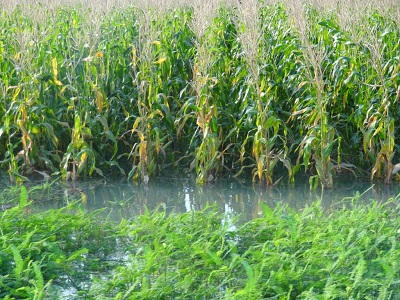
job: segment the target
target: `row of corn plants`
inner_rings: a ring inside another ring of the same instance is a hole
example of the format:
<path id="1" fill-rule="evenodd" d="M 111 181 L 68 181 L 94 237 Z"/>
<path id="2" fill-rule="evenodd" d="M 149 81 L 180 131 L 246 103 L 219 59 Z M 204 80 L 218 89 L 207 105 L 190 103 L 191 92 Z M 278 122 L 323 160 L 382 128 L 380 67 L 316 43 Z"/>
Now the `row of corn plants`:
<path id="1" fill-rule="evenodd" d="M 216 213 L 216 207 L 208 207 L 201 211 L 168 214 L 161 208 L 153 212 L 146 210 L 143 214 L 132 219 L 122 219 L 118 225 L 105 218 L 101 211 L 86 213 L 79 201 L 60 209 L 37 213 L 30 203 L 35 194 L 49 192 L 49 186 L 27 188 L 23 185 L 6 192 L 18 196 L 12 200 L 16 207 L 0 210 L 0 298 L 5 299 L 196 299 L 266 299 L 395 299 L 400 291 L 400 246 L 396 237 L 400 229 L 399 213 L 399 198 L 389 199 L 385 204 L 372 202 L 368 205 L 357 205 L 357 197 L 337 202 L 333 207 L 325 208 L 317 201 L 299 213 L 279 204 L 274 210 L 264 204 L 260 218 L 245 222 L 240 222 L 230 215 Z"/>
<path id="2" fill-rule="evenodd" d="M 1 167 L 8 170 L 12 181 L 22 181 L 35 172 L 42 175 L 57 174 L 71 180 L 96 175 L 121 174 L 135 181 L 148 182 L 151 177 L 166 171 L 189 172 L 195 175 L 199 183 L 211 182 L 225 173 L 251 175 L 254 181 L 274 185 L 283 177 L 293 181 L 296 173 L 305 171 L 309 176 L 311 186 L 333 187 L 334 177 L 339 171 L 391 182 L 400 169 L 398 151 L 400 80 L 398 9 L 379 11 L 378 7 L 366 8 L 353 20 L 344 21 L 337 11 L 310 4 L 289 1 L 279 4 L 267 4 L 262 1 L 245 0 L 237 3 L 226 2 L 198 3 L 159 6 L 149 3 L 99 10 L 82 5 L 45 8 L 37 4 L 17 6 L 1 10 L 0 55 L 0 160 Z"/>

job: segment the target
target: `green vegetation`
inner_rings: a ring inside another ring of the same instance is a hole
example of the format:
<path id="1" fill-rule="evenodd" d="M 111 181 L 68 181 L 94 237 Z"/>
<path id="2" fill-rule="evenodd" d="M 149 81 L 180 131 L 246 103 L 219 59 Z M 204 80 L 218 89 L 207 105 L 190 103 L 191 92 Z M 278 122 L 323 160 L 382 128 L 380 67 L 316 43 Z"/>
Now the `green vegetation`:
<path id="1" fill-rule="evenodd" d="M 279 206 L 273 210 L 264 205 L 262 217 L 243 223 L 216 212 L 215 207 L 209 207 L 202 211 L 166 215 L 165 210 L 161 207 L 155 212 L 147 211 L 142 215 L 130 220 L 123 220 L 118 224 L 105 220 L 100 211 L 93 213 L 84 213 L 78 201 L 62 209 L 36 213 L 28 202 L 31 196 L 23 185 L 19 190 L 19 205 L 0 212 L 0 298 L 5 299 L 266 299 L 392 299 L 400 293 L 400 245 L 397 239 L 400 229 L 399 208 L 399 198 L 390 199 L 384 204 L 357 205 L 357 197 L 340 202 L 329 209 L 323 209 L 319 201 L 299 212 L 293 211 L 287 207 Z"/>
<path id="2" fill-rule="evenodd" d="M 310 177 L 310 187 L 332 188 L 336 173 L 346 172 L 387 182 L 400 178 L 399 136 L 400 132 L 400 8 L 397 0 L 385 1 L 384 5 L 365 0 L 317 1 L 306 2 L 287 0 L 277 3 L 262 0 L 220 1 L 135 1 L 129 4 L 122 1 L 23 1 L 3 1 L 0 11 L 0 168 L 7 170 L 11 181 L 19 183 L 0 196 L 0 299 L 232 299 L 391 299 L 400 294 L 399 196 L 382 204 L 357 205 L 357 196 L 327 209 L 318 202 L 298 212 L 282 205 L 274 209 L 264 205 L 262 217 L 244 223 L 219 213 L 213 206 L 201 211 L 167 214 L 163 207 L 117 224 L 105 218 L 105 211 L 84 212 L 85 194 L 74 188 L 74 196 L 66 195 L 66 208 L 37 213 L 31 199 L 50 199 L 54 194 L 50 184 L 28 188 L 23 182 L 32 176 L 56 176 L 72 181 L 91 176 L 122 175 L 133 181 L 147 183 L 156 174 L 176 172 L 194 174 L 199 184 L 209 183 L 224 175 L 249 176 L 256 182 L 271 186 L 283 178 L 293 182 L 302 170 Z"/>
<path id="3" fill-rule="evenodd" d="M 136 181 L 147 182 L 156 174 L 168 170 L 187 170 L 195 174 L 199 183 L 210 182 L 225 172 L 239 175 L 250 171 L 254 180 L 273 185 L 282 174 L 292 181 L 300 168 L 309 173 L 311 186 L 332 187 L 335 174 L 344 170 L 390 182 L 399 168 L 399 149 L 400 50 L 399 7 L 397 2 L 373 6 L 350 2 L 317 4 L 286 1 L 279 4 L 268 4 L 263 1 L 243 0 L 237 4 L 214 1 L 209 6 L 198 3 L 172 5 L 167 1 L 162 5 L 140 2 L 135 5 L 97 6 L 95 1 L 90 5 L 5 5 L 0 14 L 0 166 L 9 172 L 11 180 L 20 181 L 34 172 L 58 174 L 67 179 L 97 175 L 121 174 Z M 286 176 L 278 168 L 288 170 Z"/>

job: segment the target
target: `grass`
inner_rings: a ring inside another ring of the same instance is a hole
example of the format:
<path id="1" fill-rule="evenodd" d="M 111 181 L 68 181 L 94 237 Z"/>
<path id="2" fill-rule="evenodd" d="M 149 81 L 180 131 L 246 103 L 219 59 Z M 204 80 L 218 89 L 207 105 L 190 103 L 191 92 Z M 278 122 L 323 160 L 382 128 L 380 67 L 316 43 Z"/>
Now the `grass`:
<path id="1" fill-rule="evenodd" d="M 34 173 L 59 175 L 69 180 L 95 176 L 121 175 L 133 180 L 146 183 L 158 174 L 173 170 L 194 174 L 200 184 L 211 182 L 227 173 L 239 176 L 252 176 L 254 180 L 271 186 L 282 177 L 292 181 L 301 169 L 310 176 L 310 185 L 332 188 L 336 173 L 344 170 L 390 183 L 398 170 L 399 92 L 399 7 L 386 2 L 385 9 L 378 5 L 354 6 L 348 1 L 305 3 L 286 1 L 279 3 L 245 0 L 240 3 L 219 2 L 205 8 L 196 4 L 164 2 L 162 6 L 146 2 L 129 5 L 121 1 L 113 5 L 77 2 L 54 3 L 48 6 L 35 3 L 10 2 L 1 9 L 0 60 L 0 119 L 0 167 L 7 170 L 12 181 L 23 181 Z"/>
<path id="2" fill-rule="evenodd" d="M 264 205 L 262 217 L 243 223 L 217 213 L 214 207 L 209 207 L 202 211 L 166 214 L 162 207 L 153 212 L 146 211 L 143 215 L 116 224 L 104 218 L 100 211 L 89 214 L 80 209 L 78 202 L 62 209 L 35 213 L 27 202 L 30 196 L 24 187 L 19 190 L 18 206 L 1 212 L 0 294 L 3 299 L 36 299 L 97 299 L 262 299 L 266 298 L 285 299 L 393 299 L 400 291 L 399 274 L 400 247 L 397 238 L 400 225 L 398 216 L 399 206 L 398 197 L 383 203 L 374 202 L 368 205 L 357 205 L 357 198 L 343 200 L 330 208 L 323 208 L 318 201 L 298 212 L 279 205 L 274 210 Z"/>

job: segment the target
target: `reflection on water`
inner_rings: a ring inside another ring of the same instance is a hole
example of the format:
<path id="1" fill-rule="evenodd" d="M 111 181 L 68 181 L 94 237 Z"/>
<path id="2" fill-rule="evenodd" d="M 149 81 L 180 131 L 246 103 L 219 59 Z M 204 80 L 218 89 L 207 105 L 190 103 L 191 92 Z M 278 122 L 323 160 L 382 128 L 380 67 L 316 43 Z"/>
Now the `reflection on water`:
<path id="1" fill-rule="evenodd" d="M 35 194 L 34 201 L 39 209 L 59 208 L 78 199 L 86 209 L 91 210 L 105 208 L 105 212 L 111 219 L 130 218 L 136 215 L 143 214 L 146 209 L 153 210 L 160 205 L 166 208 L 166 212 L 184 212 L 204 209 L 207 205 L 216 204 L 220 212 L 235 215 L 240 214 L 243 221 L 258 217 L 262 210 L 261 203 L 274 207 L 279 203 L 286 204 L 295 210 L 299 210 L 319 199 L 324 207 L 330 208 L 341 204 L 343 199 L 359 195 L 358 203 L 369 203 L 374 199 L 381 201 L 400 195 L 400 182 L 395 182 L 391 185 L 386 185 L 380 182 L 356 181 L 352 178 L 336 179 L 334 190 L 310 190 L 307 180 L 297 181 L 292 185 L 282 183 L 274 187 L 266 187 L 248 182 L 231 179 L 222 179 L 213 184 L 202 186 L 196 185 L 192 178 L 154 178 L 147 188 L 128 182 L 124 179 L 111 181 L 97 180 L 80 181 L 75 183 L 69 182 L 57 181 L 50 183 L 50 189 Z M 0 174 L 0 190 L 4 189 L 10 184 L 5 174 Z M 33 192 L 34 186 L 44 182 L 32 182 L 27 184 L 28 188 Z"/>
<path id="2" fill-rule="evenodd" d="M 185 178 L 154 178 L 147 188 L 139 186 L 125 180 L 113 181 L 98 180 L 80 181 L 75 183 L 58 181 L 51 184 L 50 192 L 41 194 L 39 202 L 36 198 L 37 207 L 41 209 L 60 208 L 73 201 L 79 200 L 86 209 L 91 210 L 105 208 L 105 214 L 112 219 L 129 218 L 144 213 L 145 209 L 153 210 L 160 205 L 166 208 L 166 212 L 185 212 L 193 210 L 202 210 L 208 205 L 216 203 L 220 212 L 235 215 L 240 214 L 243 221 L 258 217 L 262 210 L 261 202 L 273 207 L 280 203 L 286 204 L 295 210 L 299 210 L 321 198 L 322 205 L 328 209 L 337 205 L 342 205 L 343 198 L 359 195 L 358 203 L 369 203 L 374 199 L 381 201 L 385 201 L 400 194 L 400 183 L 396 182 L 389 186 L 378 182 L 373 185 L 368 181 L 341 180 L 337 179 L 335 188 L 331 190 L 310 190 L 307 182 L 298 181 L 293 185 L 283 184 L 273 187 L 267 187 L 249 182 L 243 182 L 232 179 L 222 179 L 214 184 L 202 186 L 196 185 L 193 179 Z"/>

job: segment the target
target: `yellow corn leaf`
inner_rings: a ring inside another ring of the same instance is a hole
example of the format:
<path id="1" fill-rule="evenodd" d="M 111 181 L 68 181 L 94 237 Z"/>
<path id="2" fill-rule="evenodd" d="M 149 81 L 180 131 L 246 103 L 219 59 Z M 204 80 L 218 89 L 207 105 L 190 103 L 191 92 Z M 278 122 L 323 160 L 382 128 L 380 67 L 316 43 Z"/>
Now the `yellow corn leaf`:
<path id="1" fill-rule="evenodd" d="M 40 133 L 40 129 L 36 126 L 34 126 L 31 128 L 31 132 L 35 134 L 39 134 Z"/>
<path id="2" fill-rule="evenodd" d="M 371 172 L 371 179 L 372 181 L 376 173 L 378 174 L 378 178 L 380 177 L 381 169 L 381 164 L 384 160 L 384 156 L 382 154 L 378 154 L 378 156 L 374 166 Z"/>
<path id="3" fill-rule="evenodd" d="M 145 142 L 145 138 L 142 132 L 138 131 L 136 131 L 138 135 L 140 140 L 143 142 Z"/>
<path id="4" fill-rule="evenodd" d="M 100 112 L 101 113 L 103 109 L 103 104 L 105 99 L 105 95 L 104 94 L 101 90 L 97 89 L 95 91 L 95 95 L 96 99 L 95 100 L 98 112 Z"/>
<path id="5" fill-rule="evenodd" d="M 309 83 L 308 81 L 305 81 L 301 82 L 298 86 L 298 90 L 299 90 L 305 85 Z"/>
<path id="6" fill-rule="evenodd" d="M 260 180 L 262 179 L 263 166 L 263 162 L 262 159 L 259 159 L 257 165 L 257 174 Z"/>
<path id="7" fill-rule="evenodd" d="M 79 160 L 79 161 L 77 165 L 78 165 L 78 174 L 81 173 L 84 168 L 85 167 L 88 156 L 87 152 L 84 152 L 80 155 Z"/>
<path id="8" fill-rule="evenodd" d="M 349 90 L 346 90 L 343 96 L 343 102 L 342 103 L 343 107 L 346 107 L 346 105 L 348 97 Z"/>
<path id="9" fill-rule="evenodd" d="M 149 119 L 153 118 L 156 114 L 160 115 L 162 118 L 163 116 L 162 112 L 158 109 L 156 109 L 156 110 L 149 114 L 148 119 Z"/>
<path id="10" fill-rule="evenodd" d="M 141 117 L 137 117 L 131 131 L 132 131 L 132 133 L 135 131 L 139 124 L 142 120 L 142 119 Z"/>
<path id="11" fill-rule="evenodd" d="M 25 106 L 23 105 L 21 105 L 20 109 L 22 117 L 24 122 L 26 122 L 27 117 L 26 112 Z"/>
<path id="12" fill-rule="evenodd" d="M 132 44 L 132 51 L 131 49 L 132 57 L 132 64 L 135 68 L 137 64 L 137 53 L 136 49 Z"/>
<path id="13" fill-rule="evenodd" d="M 142 140 L 141 144 L 140 142 L 139 152 L 140 162 L 142 163 L 146 163 L 147 161 L 147 142 Z"/>
<path id="14" fill-rule="evenodd" d="M 12 100 L 15 101 L 19 94 L 21 90 L 21 88 L 22 87 L 19 86 L 15 87 L 15 91 L 12 97 Z"/>
<path id="15" fill-rule="evenodd" d="M 311 109 L 307 107 L 302 109 L 301 109 L 293 112 L 291 116 L 295 116 L 301 114 L 310 110 Z"/>
<path id="16" fill-rule="evenodd" d="M 159 41 L 153 41 L 151 44 L 157 45 L 161 45 L 161 42 Z"/>
<path id="17" fill-rule="evenodd" d="M 204 118 L 201 114 L 197 116 L 197 119 L 196 123 L 203 131 L 204 127 L 204 122 L 205 124 L 204 119 Z"/>
<path id="18" fill-rule="evenodd" d="M 83 152 L 80 158 L 81 163 L 82 163 L 86 161 L 88 155 L 87 152 Z"/>
<path id="19" fill-rule="evenodd" d="M 58 75 L 58 71 L 57 58 L 53 57 L 52 59 L 51 57 L 51 64 L 53 75 L 55 79 L 55 82 Z"/>
<path id="20" fill-rule="evenodd" d="M 156 153 L 159 153 L 160 151 L 161 141 L 159 135 L 159 134 L 160 133 L 156 132 L 155 145 L 155 149 Z"/>
<path id="21" fill-rule="evenodd" d="M 218 79 L 216 78 L 210 78 L 208 79 L 212 82 L 210 87 L 212 88 L 213 87 L 217 85 L 218 83 Z"/>
<path id="22" fill-rule="evenodd" d="M 380 123 L 378 127 L 373 134 L 373 136 L 376 136 L 381 130 L 382 129 L 384 124 L 382 123 L 384 122 L 380 122 Z"/>
<path id="23" fill-rule="evenodd" d="M 154 64 L 160 64 L 164 62 L 167 58 L 165 57 L 163 57 L 154 62 Z"/>
<path id="24" fill-rule="evenodd" d="M 53 83 L 58 86 L 62 86 L 63 85 L 62 82 L 58 81 L 60 80 L 55 79 L 54 78 Z"/>

